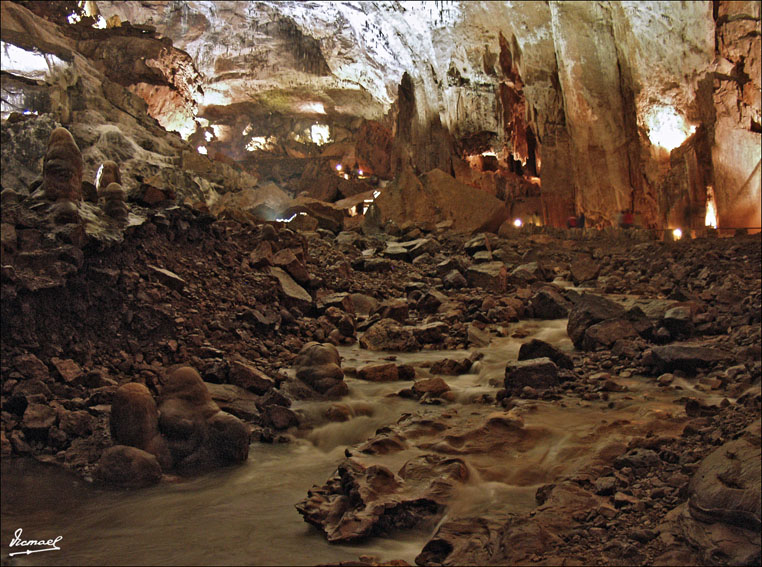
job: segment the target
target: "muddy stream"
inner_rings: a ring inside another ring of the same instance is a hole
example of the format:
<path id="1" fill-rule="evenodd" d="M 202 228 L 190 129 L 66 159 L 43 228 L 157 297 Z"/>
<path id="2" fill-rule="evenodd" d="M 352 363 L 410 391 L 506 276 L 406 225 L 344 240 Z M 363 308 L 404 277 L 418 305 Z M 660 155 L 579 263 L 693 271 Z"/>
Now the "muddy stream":
<path id="1" fill-rule="evenodd" d="M 502 381 L 506 361 L 516 360 L 519 346 L 532 338 L 540 338 L 568 352 L 573 348 L 566 334 L 566 320 L 513 323 L 529 334 L 524 338 L 494 337 L 489 347 L 479 349 L 484 355 L 470 374 L 446 378 L 456 401 L 438 406 L 427 406 L 392 395 L 411 383 L 372 383 L 346 377 L 351 393 L 340 402 L 348 405 L 356 417 L 341 423 L 323 423 L 289 444 L 252 444 L 247 463 L 196 478 L 164 483 L 144 490 L 120 491 L 95 487 L 60 469 L 28 460 L 2 461 L 3 563 L 16 565 L 203 564 L 305 565 L 355 560 L 361 555 L 372 555 L 383 561 L 402 559 L 412 564 L 433 531 L 404 532 L 354 545 L 331 545 L 318 530 L 305 523 L 294 507 L 314 484 L 324 484 L 344 457 L 344 450 L 367 439 L 380 427 L 395 424 L 402 414 L 446 415 L 450 420 L 480 421 L 501 407 L 478 402 L 484 394 L 494 396 Z M 675 392 L 660 390 L 643 377 L 616 378 L 630 389 L 626 395 L 613 396 L 604 414 L 605 401 L 586 402 L 576 397 L 552 402 L 523 400 L 513 411 L 525 421 L 522 436 L 500 453 L 472 451 L 459 455 L 469 465 L 469 478 L 455 493 L 445 517 L 528 511 L 534 507 L 537 487 L 581 469 L 612 445 L 659 422 L 670 428 L 670 413 L 676 413 Z M 19 527 L 27 537 L 46 538 L 62 537 L 59 551 L 9 559 L 7 544 Z M 409 458 L 437 448 L 437 441 L 427 445 L 415 444 L 400 452 L 367 458 L 396 470 Z M 372 362 L 385 362 L 389 354 L 362 350 L 356 346 L 340 348 L 343 366 L 359 367 Z M 409 364 L 468 356 L 469 351 L 423 351 L 395 355 L 395 362 Z M 297 402 L 292 408 L 305 415 L 321 416 L 329 404 L 325 402 Z M 443 452 L 458 452 L 452 445 Z"/>

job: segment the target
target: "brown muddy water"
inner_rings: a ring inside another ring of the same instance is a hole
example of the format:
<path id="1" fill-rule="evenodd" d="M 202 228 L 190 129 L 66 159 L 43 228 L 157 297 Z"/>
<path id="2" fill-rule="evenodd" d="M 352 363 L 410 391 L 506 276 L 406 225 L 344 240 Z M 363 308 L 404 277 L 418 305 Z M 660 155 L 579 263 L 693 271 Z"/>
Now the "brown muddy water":
<path id="1" fill-rule="evenodd" d="M 378 384 L 347 378 L 351 393 L 340 402 L 348 405 L 355 417 L 344 423 L 319 423 L 327 403 L 299 402 L 293 407 L 318 425 L 303 437 L 286 444 L 252 444 L 247 463 L 199 477 L 168 482 L 147 489 L 124 491 L 93 486 L 58 468 L 25 459 L 2 462 L 2 563 L 6 565 L 309 565 L 355 560 L 361 555 L 372 555 L 383 561 L 402 559 L 412 564 L 433 531 L 399 533 L 353 545 L 329 545 L 319 531 L 305 523 L 294 507 L 314 484 L 324 484 L 344 457 L 344 450 L 371 437 L 379 427 L 396 424 L 402 414 L 441 416 L 443 412 L 464 422 L 464 431 L 500 408 L 476 401 L 484 394 L 494 395 L 502 381 L 506 361 L 516 359 L 520 344 L 536 337 L 569 352 L 573 348 L 566 334 L 566 320 L 551 321 L 526 321 L 513 325 L 529 332 L 526 338 L 494 337 L 471 374 L 445 378 L 455 394 L 455 402 L 441 406 L 426 406 L 391 395 L 410 384 L 402 382 Z M 606 453 L 608 447 L 658 426 L 664 431 L 679 425 L 673 418 L 675 394 L 659 390 L 639 377 L 617 380 L 630 388 L 629 394 L 603 413 L 599 404 L 573 399 L 560 403 L 530 401 L 511 410 L 525 421 L 519 437 L 500 454 L 477 450 L 460 452 L 469 467 L 469 480 L 457 490 L 444 518 L 503 512 L 526 512 L 536 506 L 534 496 L 538 486 L 581 469 Z M 367 462 L 380 462 L 395 471 L 408 459 L 424 452 L 458 453 L 460 449 L 438 439 L 423 439 L 397 454 L 368 457 Z M 23 539 L 53 539 L 61 535 L 60 550 L 10 558 L 10 543 L 17 529 L 23 529 Z M 385 361 L 389 353 L 369 352 L 353 346 L 339 348 L 345 367 Z M 423 351 L 396 355 L 396 363 L 411 363 L 469 356 L 467 351 Z M 465 432 L 460 442 L 466 446 L 480 442 Z"/>

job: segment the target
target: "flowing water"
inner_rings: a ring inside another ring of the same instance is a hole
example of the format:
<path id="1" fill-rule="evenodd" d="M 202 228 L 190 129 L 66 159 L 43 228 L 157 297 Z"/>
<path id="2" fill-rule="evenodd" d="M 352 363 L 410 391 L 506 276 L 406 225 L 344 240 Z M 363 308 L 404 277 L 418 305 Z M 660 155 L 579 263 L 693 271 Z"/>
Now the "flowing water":
<path id="1" fill-rule="evenodd" d="M 323 402 L 296 402 L 293 407 L 318 426 L 291 443 L 270 445 L 252 444 L 247 463 L 196 478 L 179 480 L 140 490 L 120 491 L 93 486 L 58 468 L 27 460 L 2 461 L 2 558 L 4 564 L 30 565 L 162 564 L 305 565 L 353 560 L 368 554 L 383 560 L 402 559 L 412 563 L 432 532 L 406 532 L 353 545 L 329 545 L 318 530 L 304 523 L 294 506 L 313 484 L 323 484 L 343 459 L 345 449 L 370 437 L 381 426 L 394 424 L 402 414 L 423 411 L 421 404 L 392 395 L 411 383 L 369 383 L 347 377 L 351 393 L 339 402 L 348 405 L 352 420 L 332 424 L 321 417 L 330 404 Z M 485 453 L 468 455 L 471 478 L 455 494 L 447 515 L 478 515 L 498 506 L 501 511 L 522 512 L 533 509 L 536 487 L 584 466 L 585 457 L 624 436 L 619 422 L 636 429 L 658 420 L 668 424 L 675 407 L 671 397 L 635 378 L 626 381 L 632 392 L 604 417 L 599 407 L 576 399 L 567 406 L 538 401 L 518 407 L 528 438 L 498 457 Z M 472 403 L 483 394 L 495 394 L 507 361 L 516 359 L 520 345 L 534 336 L 569 351 L 573 348 L 565 333 L 566 321 L 524 321 L 506 328 L 508 335 L 519 327 L 529 335 L 521 339 L 495 337 L 472 373 L 446 379 L 454 394 L 456 402 L 424 411 L 449 412 L 462 415 L 485 415 L 498 409 L 493 405 Z M 61 535 L 60 550 L 9 559 L 9 543 L 19 527 L 25 539 L 50 539 Z M 369 363 L 385 362 L 389 354 L 362 350 L 356 346 L 339 348 L 345 366 L 360 367 Z M 398 364 L 467 357 L 468 351 L 425 351 L 395 355 Z M 383 463 L 393 469 L 423 450 L 413 449 L 384 457 Z"/>

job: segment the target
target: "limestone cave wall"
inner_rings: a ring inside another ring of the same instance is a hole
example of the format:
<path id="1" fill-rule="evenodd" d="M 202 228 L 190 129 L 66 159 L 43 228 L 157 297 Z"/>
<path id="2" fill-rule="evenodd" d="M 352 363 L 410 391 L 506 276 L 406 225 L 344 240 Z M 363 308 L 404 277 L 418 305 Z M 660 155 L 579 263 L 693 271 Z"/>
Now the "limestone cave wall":
<path id="1" fill-rule="evenodd" d="M 115 93 L 114 84 L 127 88 L 134 97 L 118 94 L 135 115 L 145 111 L 165 128 L 179 132 L 200 153 L 276 183 L 294 193 L 306 189 L 306 175 L 321 168 L 350 167 L 390 180 L 410 165 L 418 176 L 436 168 L 506 203 L 512 211 L 536 210 L 544 223 L 562 225 L 568 216 L 584 212 L 592 224 L 609 225 L 622 209 L 633 209 L 642 226 L 703 228 L 708 194 L 714 195 L 721 227 L 760 227 L 760 4 L 756 2 L 375 2 L 371 3 L 231 2 L 98 2 L 86 2 L 89 19 L 70 26 L 71 14 L 84 9 L 76 2 L 21 3 L 64 30 L 68 41 L 53 41 L 44 33 L 26 33 L 13 14 L 3 26 L 4 45 L 39 49 L 63 62 L 59 75 L 69 91 L 78 87 L 64 71 L 81 58 L 104 77 L 102 90 Z M 57 111 L 63 123 L 70 121 L 70 98 L 17 71 L 5 56 L 3 65 L 4 117 L 12 110 Z M 341 195 L 322 184 L 312 193 Z M 84 25 L 98 20 L 104 30 Z"/>

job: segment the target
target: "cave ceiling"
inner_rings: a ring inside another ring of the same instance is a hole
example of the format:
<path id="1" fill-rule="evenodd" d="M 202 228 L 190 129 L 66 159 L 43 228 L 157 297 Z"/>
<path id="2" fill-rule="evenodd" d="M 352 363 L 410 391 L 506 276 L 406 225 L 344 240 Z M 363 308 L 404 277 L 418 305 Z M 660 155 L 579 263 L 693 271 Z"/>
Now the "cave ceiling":
<path id="1" fill-rule="evenodd" d="M 198 94 L 199 115 L 240 103 L 253 103 L 264 112 L 283 112 L 312 116 L 324 114 L 379 118 L 392 107 L 402 75 L 410 72 L 426 97 L 428 110 L 438 112 L 444 124 L 462 133 L 494 128 L 494 87 L 500 75 L 500 34 L 505 38 L 525 87 L 526 98 L 545 121 L 555 121 L 564 104 L 574 113 L 590 113 L 591 103 L 612 88 L 619 88 L 619 73 L 623 64 L 643 105 L 674 104 L 686 108 L 694 97 L 696 80 L 713 59 L 714 29 L 710 3 L 636 2 L 592 2 L 584 4 L 549 2 L 149 2 L 98 2 L 98 8 L 105 19 L 116 15 L 123 21 L 154 26 L 160 35 L 171 38 L 175 46 L 189 53 L 204 79 L 203 94 Z M 557 76 L 574 94 L 559 104 Z M 479 98 L 483 107 L 463 98 Z"/>
<path id="2" fill-rule="evenodd" d="M 419 174 L 438 168 L 495 196 L 507 194 L 489 174 L 497 157 L 501 171 L 526 176 L 525 182 L 541 185 L 543 218 L 558 224 L 577 210 L 608 221 L 624 208 L 640 209 L 655 225 L 701 224 L 710 186 L 717 195 L 720 219 L 740 227 L 759 224 L 760 46 L 760 2 L 555 2 L 242 2 L 92 1 L 76 2 L 17 3 L 62 26 L 57 31 L 29 34 L 22 9 L 5 9 L 3 70 L 12 107 L 26 112 L 37 74 L 83 55 L 109 80 L 125 87 L 147 104 L 147 113 L 166 129 L 177 132 L 201 153 L 223 153 L 235 160 L 266 157 L 355 156 L 353 143 L 380 150 L 386 180 L 410 165 Z M 32 34 L 47 59 L 32 70 L 14 67 Z M 65 24 L 72 6 L 99 19 L 95 29 Z M 463 163 L 478 164 L 474 174 Z"/>

